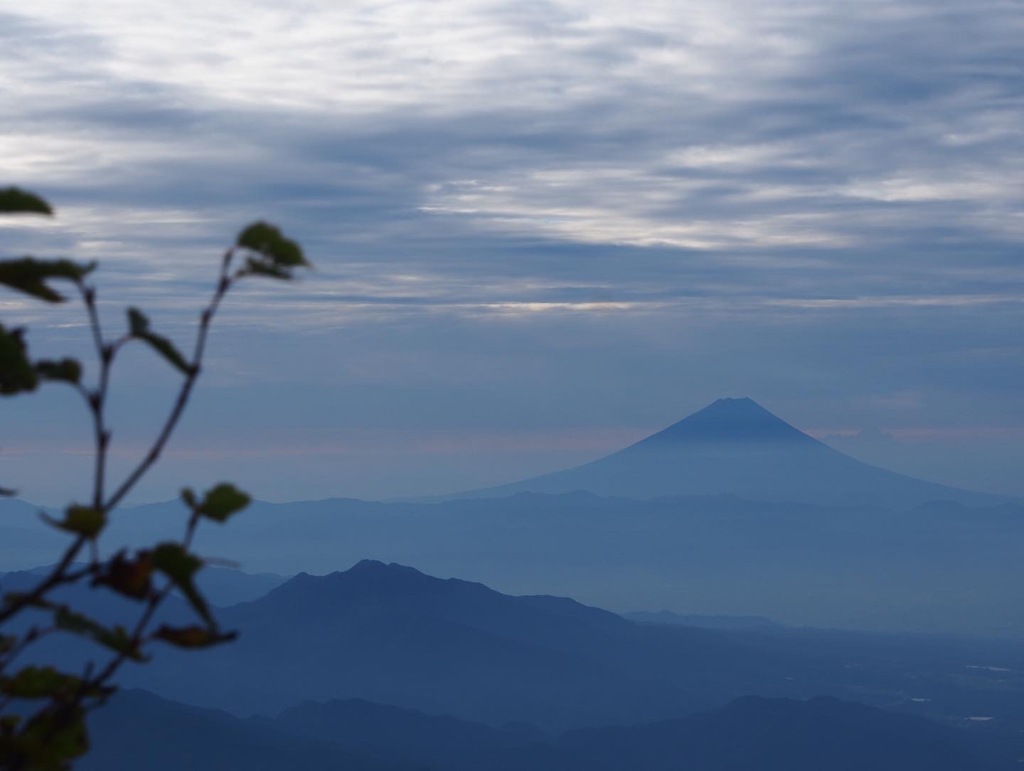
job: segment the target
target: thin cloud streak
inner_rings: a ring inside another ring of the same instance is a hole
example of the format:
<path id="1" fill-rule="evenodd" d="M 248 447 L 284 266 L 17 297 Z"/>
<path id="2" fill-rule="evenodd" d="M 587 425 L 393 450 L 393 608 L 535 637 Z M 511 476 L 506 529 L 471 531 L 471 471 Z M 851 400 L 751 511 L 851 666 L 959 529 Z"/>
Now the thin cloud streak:
<path id="1" fill-rule="evenodd" d="M 145 306 L 161 331 L 186 342 L 222 250 L 244 223 L 266 216 L 300 239 L 318 268 L 285 293 L 254 282 L 231 297 L 214 333 L 210 368 L 222 411 L 238 401 L 237 424 L 212 423 L 246 436 L 254 416 L 286 411 L 292 424 L 310 430 L 329 413 L 341 422 L 405 422 L 424 432 L 475 421 L 483 433 L 510 424 L 658 427 L 726 393 L 754 396 L 798 424 L 946 426 L 953 419 L 983 427 L 1022 421 L 1021 358 L 1010 353 L 1021 325 L 1024 149 L 1024 16 L 1018 2 L 949 0 L 602 2 L 331 2 L 290 0 L 271 8 L 243 0 L 170 6 L 149 0 L 84 6 L 43 0 L 0 15 L 0 94 L 9 108 L 0 139 L 11 182 L 38 189 L 59 207 L 56 222 L 3 223 L 3 242 L 34 253 L 100 260 L 103 320 L 117 329 L 126 303 Z M 74 309 L 42 309 L 4 297 L 4 320 L 32 325 L 34 351 L 62 355 L 84 329 Z M 257 389 L 263 383 L 310 389 L 301 408 Z M 156 381 L 140 359 L 132 359 L 124 383 Z M 17 414 L 3 417 L 12 438 L 26 430 Z M 379 393 L 345 390 L 348 379 L 373 383 Z M 885 399 L 912 391 L 915 402 Z"/>

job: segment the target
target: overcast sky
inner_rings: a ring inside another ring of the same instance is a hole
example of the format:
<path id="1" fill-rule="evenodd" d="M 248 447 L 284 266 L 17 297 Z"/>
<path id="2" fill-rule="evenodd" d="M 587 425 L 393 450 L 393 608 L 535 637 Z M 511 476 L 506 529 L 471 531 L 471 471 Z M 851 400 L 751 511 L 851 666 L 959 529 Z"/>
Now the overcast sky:
<path id="1" fill-rule="evenodd" d="M 0 151 L 4 180 L 42 192 L 59 210 L 54 222 L 3 222 L 0 251 L 102 260 L 97 279 L 108 326 L 116 328 L 128 303 L 148 308 L 158 328 L 185 344 L 223 248 L 245 222 L 268 217 L 300 240 L 317 269 L 293 287 L 254 282 L 230 298 L 218 319 L 199 396 L 163 464 L 136 500 L 166 499 L 183 484 L 231 478 L 268 500 L 429 494 L 508 481 L 597 457 L 676 421 L 720 396 L 750 396 L 787 421 L 867 460 L 941 481 L 1024 495 L 1024 285 L 1024 5 L 1018 0 L 747 0 L 280 2 L 131 0 L 94 3 L 36 0 L 0 11 Z M 54 390 L 0 404 L 0 480 L 35 502 L 59 504 L 86 486 L 90 427 L 71 393 Z M 115 456 L 127 464 L 165 411 L 173 374 L 141 350 L 126 354 L 116 387 Z M 82 351 L 86 338 L 79 307 L 43 308 L 6 294 L 0 300 L 4 322 L 28 324 L 38 355 Z"/>

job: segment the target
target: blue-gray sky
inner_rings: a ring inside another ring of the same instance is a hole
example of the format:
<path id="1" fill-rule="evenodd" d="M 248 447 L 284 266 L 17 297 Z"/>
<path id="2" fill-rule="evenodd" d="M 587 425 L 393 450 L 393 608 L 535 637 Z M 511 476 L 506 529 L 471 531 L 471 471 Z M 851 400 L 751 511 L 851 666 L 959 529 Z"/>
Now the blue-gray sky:
<path id="1" fill-rule="evenodd" d="M 99 259 L 104 315 L 112 328 L 128 302 L 149 309 L 157 326 L 184 343 L 222 248 L 243 223 L 264 216 L 303 242 L 317 269 L 295 287 L 253 283 L 230 299 L 216 328 L 206 377 L 181 432 L 138 500 L 166 499 L 183 483 L 232 478 L 266 500 L 429 494 L 507 481 L 596 457 L 663 427 L 721 396 L 750 396 L 793 424 L 863 458 L 941 481 L 1024 495 L 1022 324 L 1024 209 L 1024 8 L 1018 0 L 792 0 L 328 2 L 65 2 L 38 0 L 0 10 L 0 148 L 5 180 L 41 191 L 59 208 L 54 222 L 3 223 L 1 251 Z M 58 503 L 82 490 L 87 475 L 88 426 L 71 394 L 52 390 L 43 396 L 0 402 L 0 480 L 37 502 Z M 154 427 L 172 375 L 138 350 L 126 356 L 116 387 L 115 457 L 127 464 Z M 0 297 L 4 321 L 30 324 L 38 354 L 78 350 L 86 341 L 79 308 L 40 308 L 9 295 Z"/>

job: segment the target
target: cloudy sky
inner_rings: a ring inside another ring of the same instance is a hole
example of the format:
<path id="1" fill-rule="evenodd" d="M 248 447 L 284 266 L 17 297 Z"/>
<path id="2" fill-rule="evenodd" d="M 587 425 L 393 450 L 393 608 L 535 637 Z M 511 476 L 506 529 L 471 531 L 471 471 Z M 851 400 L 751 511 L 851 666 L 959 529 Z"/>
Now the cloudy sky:
<path id="1" fill-rule="evenodd" d="M 597 457 L 675 421 L 720 396 L 750 396 L 789 422 L 869 461 L 950 483 L 1024 495 L 1024 349 L 1022 345 L 1024 206 L 1024 5 L 1018 0 L 598 0 L 508 0 L 199 2 L 37 0 L 0 7 L 0 156 L 5 180 L 43 193 L 59 210 L 54 222 L 3 222 L 0 251 L 96 260 L 105 322 L 115 330 L 128 303 L 146 307 L 158 328 L 185 345 L 223 248 L 245 222 L 268 217 L 302 242 L 317 268 L 295 286 L 251 282 L 229 299 L 217 324 L 200 393 L 159 471 L 135 499 L 166 499 L 182 484 L 230 478 L 271 500 L 428 494 L 503 482 Z M 85 487 L 90 427 L 70 392 L 0 402 L 0 480 L 35 502 L 60 503 Z M 165 408 L 174 375 L 140 350 L 126 353 L 115 386 L 115 457 L 124 465 L 140 450 Z M 28 324 L 39 355 L 84 351 L 86 329 L 78 307 L 45 308 L 0 295 L 4 322 Z"/>

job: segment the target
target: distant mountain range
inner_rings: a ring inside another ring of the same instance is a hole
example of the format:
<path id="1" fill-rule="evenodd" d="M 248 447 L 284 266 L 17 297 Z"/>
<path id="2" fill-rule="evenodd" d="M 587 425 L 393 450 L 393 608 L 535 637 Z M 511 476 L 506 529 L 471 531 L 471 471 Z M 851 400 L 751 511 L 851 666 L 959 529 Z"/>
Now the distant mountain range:
<path id="1" fill-rule="evenodd" d="M 231 770 L 342 768 L 358 771 L 762 771 L 1003 771 L 1024 754 L 1024 651 L 1018 643 L 825 631 L 792 626 L 805 623 L 881 629 L 924 629 L 1024 637 L 1024 506 L 891 473 L 851 460 L 785 423 L 748 399 L 722 400 L 638 444 L 579 468 L 436 503 L 377 503 L 346 499 L 288 504 L 256 503 L 226 528 L 203 528 L 196 544 L 201 553 L 240 561 L 258 574 L 212 569 L 199 577 L 219 605 L 223 626 L 242 631 L 236 643 L 200 653 L 161 649 L 152 665 L 126 667 L 122 682 L 149 691 L 124 694 L 97 717 L 96 749 L 82 769 Z M 54 554 L 59 535 L 37 524 L 33 506 L 0 500 L 0 567 Z M 117 513 L 106 544 L 149 543 L 181 526 L 182 505 L 169 502 Z M 102 593 L 68 591 L 75 603 L 100 619 L 125 619 L 138 610 Z M 52 634 L 40 643 L 45 660 L 78 668 L 87 652 L 82 641 Z M 36 581 L 36 574 L 0 572 L 0 590 L 18 590 Z M 440 576 L 472 575 L 525 596 L 513 596 L 474 582 L 428 575 L 398 562 L 416 564 Z M 622 616 L 539 591 L 554 591 L 617 610 L 667 609 Z M 185 603 L 171 597 L 161 619 L 187 618 Z"/>
<path id="2" fill-rule="evenodd" d="M 548 596 L 508 596 L 475 582 L 432 577 L 408 567 L 365 560 L 346 571 L 318 577 L 301 574 L 257 600 L 220 611 L 224 626 L 242 631 L 237 642 L 198 654 L 162 649 L 155 663 L 125 671 L 124 682 L 168 697 L 241 715 L 272 714 L 302 702 L 359 699 L 500 726 L 510 722 L 531 722 L 548 731 L 679 718 L 700 710 L 714 710 L 743 694 L 804 699 L 823 694 L 918 713 L 962 718 L 969 714 L 989 715 L 1024 726 L 1024 683 L 1011 672 L 1024 671 L 1024 652 L 1017 646 L 820 632 L 767 625 L 753 629 L 699 629 L 675 625 L 639 624 L 568 599 Z"/>
<path id="3" fill-rule="evenodd" d="M 663 430 L 609 456 L 569 469 L 506 485 L 467 492 L 459 496 L 495 497 L 524 492 L 554 494 L 585 491 L 605 496 L 644 499 L 666 496 L 701 496 L 731 494 L 752 500 L 827 505 L 864 505 L 906 508 L 943 500 L 976 506 L 1005 501 L 1007 497 L 959 489 L 902 475 L 857 461 L 798 430 L 748 398 L 728 398 L 719 400 Z"/>
<path id="4" fill-rule="evenodd" d="M 365 557 L 419 566 L 438 575 L 470 575 L 519 594 L 553 591 L 618 611 L 662 609 L 686 615 L 769 616 L 784 623 L 885 630 L 1024 636 L 1024 504 L 896 475 L 853 460 L 793 428 L 747 398 L 720 401 L 636 445 L 582 467 L 525 482 L 432 503 L 364 501 L 341 499 L 280 504 L 256 503 L 224 528 L 202 527 L 197 542 L 203 554 L 238 561 L 246 570 L 280 574 L 329 573 Z M 39 524 L 34 508 L 20 501 L 0 500 L 0 566 L 29 566 L 53 560 L 62 535 Z M 184 509 L 178 501 L 118 512 L 105 539 L 109 545 L 150 543 L 180 529 Z M 210 573 L 203 579 L 222 603 L 251 598 L 260 593 Z M 263 591 L 281 580 L 271 574 L 245 584 Z M 514 492 L 531 486 L 548 492 Z M 709 494 L 671 494 L 695 489 Z"/>
<path id="5" fill-rule="evenodd" d="M 247 721 L 223 712 L 197 708 L 169 701 L 141 691 L 121 692 L 89 719 L 92 748 L 74 767 L 80 771 L 282 771 L 427 771 L 423 763 L 399 763 L 375 759 L 324 740 L 302 738 L 268 725 L 269 721 Z"/>
<path id="6" fill-rule="evenodd" d="M 141 667 L 128 681 L 182 701 L 203 693 L 202 704 L 239 713 L 254 711 L 272 712 L 305 699 L 360 698 L 496 723 L 528 719 L 550 728 L 642 720 L 684 714 L 717 701 L 719 675 L 681 665 L 681 656 L 717 662 L 730 679 L 752 676 L 742 654 L 704 632 L 645 629 L 611 613 L 555 597 L 510 597 L 473 582 L 432 578 L 411 568 L 366 560 L 348 570 L 320 577 L 301 574 L 256 601 L 227 608 L 220 615 L 226 627 L 244 630 L 238 642 L 194 656 L 167 651 L 158 667 Z"/>
<path id="7" fill-rule="evenodd" d="M 126 668 L 121 682 L 161 694 L 127 693 L 97 714 L 95 751 L 81 767 L 111 771 L 130 768 L 257 771 L 276 767 L 376 771 L 674 771 L 680 767 L 699 771 L 861 771 L 997 771 L 1024 755 L 1024 652 L 1019 645 L 937 638 L 885 636 L 790 628 L 762 622 L 740 628 L 698 629 L 677 624 L 680 618 L 659 616 L 670 623 L 637 623 L 569 599 L 549 596 L 510 596 L 470 581 L 432 577 L 408 567 L 365 560 L 348 570 L 319 577 L 300 574 L 260 598 L 220 610 L 223 624 L 242 633 L 235 643 L 199 653 L 160 648 L 151 664 Z M 47 637 L 47 660 L 64 661 L 84 652 L 78 637 Z M 104 593 L 94 593 L 91 611 L 108 618 Z M 25 576 L 3 576 L 5 587 Z M 206 708 L 169 703 L 166 697 Z"/>
<path id="8" fill-rule="evenodd" d="M 268 771 L 285 768 L 300 771 L 654 771 L 964 771 L 1008 771 L 1016 766 L 1006 752 L 993 752 L 983 738 L 917 718 L 827 698 L 801 701 L 744 697 L 718 710 L 661 723 L 618 727 L 594 727 L 551 737 L 525 724 L 498 729 L 475 722 L 356 700 L 304 703 L 274 718 L 242 719 L 161 699 L 140 690 L 120 693 L 93 718 L 94 748 L 77 766 L 83 771 L 181 771 Z"/>

